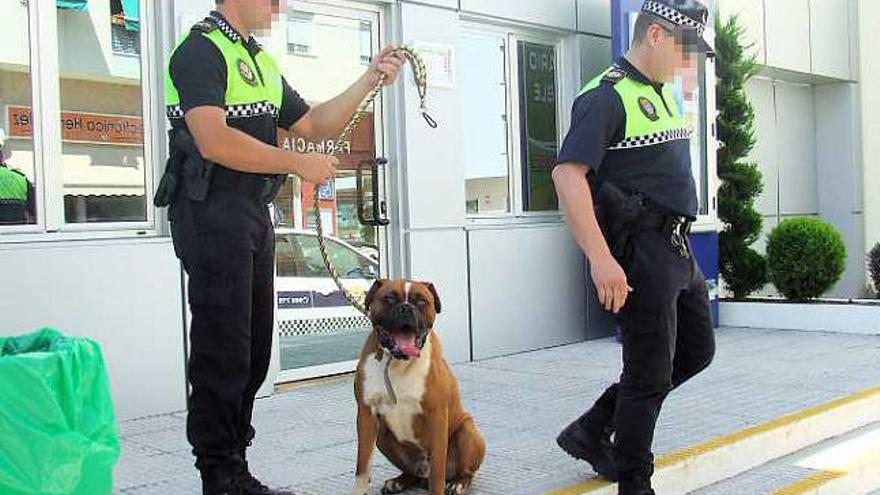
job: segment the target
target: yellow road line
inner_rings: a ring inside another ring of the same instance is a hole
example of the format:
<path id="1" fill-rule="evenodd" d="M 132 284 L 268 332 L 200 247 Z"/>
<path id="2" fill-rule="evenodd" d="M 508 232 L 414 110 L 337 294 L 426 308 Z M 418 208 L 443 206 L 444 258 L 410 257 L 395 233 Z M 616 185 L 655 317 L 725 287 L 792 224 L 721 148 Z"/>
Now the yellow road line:
<path id="1" fill-rule="evenodd" d="M 880 396 L 880 387 L 873 387 L 854 394 L 774 419 L 765 423 L 744 429 L 729 435 L 724 436 L 662 456 L 656 463 L 657 470 L 684 462 L 707 453 L 739 442 L 798 422 L 808 418 L 814 417 L 845 405 Z M 580 495 L 593 492 L 608 487 L 611 483 L 604 480 L 592 479 L 578 484 L 544 493 L 543 495 Z"/>
<path id="2" fill-rule="evenodd" d="M 846 473 L 831 471 L 823 471 L 812 475 L 800 481 L 779 490 L 772 492 L 772 495 L 802 495 L 818 488 L 830 482 L 843 477 Z"/>

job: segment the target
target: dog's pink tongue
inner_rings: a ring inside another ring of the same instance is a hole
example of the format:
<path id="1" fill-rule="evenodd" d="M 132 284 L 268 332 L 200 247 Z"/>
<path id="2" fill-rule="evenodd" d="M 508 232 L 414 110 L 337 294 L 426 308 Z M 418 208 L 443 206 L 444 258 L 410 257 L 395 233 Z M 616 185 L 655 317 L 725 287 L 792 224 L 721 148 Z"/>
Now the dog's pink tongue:
<path id="1" fill-rule="evenodd" d="M 397 348 L 397 350 L 412 358 L 416 358 L 420 357 L 420 350 L 415 343 L 415 335 L 398 335 L 394 337 Z"/>

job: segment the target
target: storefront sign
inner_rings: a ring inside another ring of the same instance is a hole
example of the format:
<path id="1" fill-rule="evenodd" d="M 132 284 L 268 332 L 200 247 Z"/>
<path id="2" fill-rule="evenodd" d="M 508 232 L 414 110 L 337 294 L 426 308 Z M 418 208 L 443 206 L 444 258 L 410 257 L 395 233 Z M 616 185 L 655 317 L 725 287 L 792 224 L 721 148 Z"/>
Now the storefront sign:
<path id="1" fill-rule="evenodd" d="M 63 142 L 73 142 L 137 146 L 143 145 L 143 121 L 141 117 L 77 112 L 62 112 L 60 123 Z M 9 133 L 10 138 L 31 138 L 33 134 L 33 116 L 31 108 L 18 106 L 7 106 Z"/>
<path id="2" fill-rule="evenodd" d="M 312 291 L 279 291 L 277 295 L 278 299 L 278 309 L 291 309 L 312 308 Z"/>
<path id="3" fill-rule="evenodd" d="M 302 153 L 320 153 L 325 154 L 344 155 L 351 154 L 351 141 L 344 141 L 337 143 L 332 140 L 328 140 L 315 143 L 301 138 L 295 138 L 292 144 L 286 143 L 285 149 L 292 149 L 297 152 Z"/>
<path id="4" fill-rule="evenodd" d="M 334 199 L 335 195 L 335 181 L 331 179 L 321 184 L 318 188 L 318 196 L 320 200 L 330 200 Z"/>

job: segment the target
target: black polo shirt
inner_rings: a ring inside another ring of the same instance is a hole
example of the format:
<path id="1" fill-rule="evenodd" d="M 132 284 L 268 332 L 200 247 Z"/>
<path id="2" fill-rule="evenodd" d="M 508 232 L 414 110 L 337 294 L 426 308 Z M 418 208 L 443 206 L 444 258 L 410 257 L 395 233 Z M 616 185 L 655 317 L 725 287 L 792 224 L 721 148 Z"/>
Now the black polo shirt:
<path id="1" fill-rule="evenodd" d="M 169 66 L 169 74 L 179 94 L 181 107 L 184 112 L 199 106 L 213 106 L 225 109 L 225 97 L 227 86 L 227 67 L 221 51 L 197 30 L 193 30 L 172 55 Z M 227 124 L 267 144 L 277 146 L 277 128 L 288 129 L 309 111 L 309 106 L 301 96 L 282 77 L 283 91 L 282 102 L 277 121 L 273 115 L 267 113 L 261 116 L 241 118 L 227 117 Z M 236 43 L 242 43 L 251 55 L 256 66 L 256 56 L 262 48 L 251 36 L 246 41 L 226 20 L 220 13 L 215 11 L 205 20 L 215 24 L 227 38 Z M 176 128 L 186 128 L 185 119 L 171 119 L 171 124 Z"/>
<path id="2" fill-rule="evenodd" d="M 623 140 L 626 127 L 626 111 L 620 95 L 614 88 L 613 81 L 604 81 L 595 88 L 579 96 L 573 106 L 571 126 L 558 155 L 557 163 L 573 162 L 590 166 L 596 174 L 598 182 L 609 181 L 631 193 L 640 192 L 649 198 L 661 208 L 673 213 L 693 218 L 698 215 L 698 202 L 691 164 L 690 143 L 689 139 L 678 139 L 644 147 L 613 150 L 607 148 Z M 663 85 L 654 82 L 635 68 L 626 58 L 621 57 L 616 65 L 635 81 L 648 86 L 662 96 Z M 667 101 L 666 106 L 676 105 L 676 101 Z"/>

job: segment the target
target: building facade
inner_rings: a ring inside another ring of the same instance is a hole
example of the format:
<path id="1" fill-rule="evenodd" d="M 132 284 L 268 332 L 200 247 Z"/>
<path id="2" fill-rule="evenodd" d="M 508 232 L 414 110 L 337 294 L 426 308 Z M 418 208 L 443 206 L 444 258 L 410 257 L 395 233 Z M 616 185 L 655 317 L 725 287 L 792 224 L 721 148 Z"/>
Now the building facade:
<path id="1" fill-rule="evenodd" d="M 612 63 L 612 37 L 620 37 L 636 3 L 628 0 L 544 0 L 538 3 L 500 0 L 290 1 L 272 32 L 258 39 L 277 58 L 288 80 L 311 103 L 321 102 L 347 86 L 364 70 L 372 54 L 389 42 L 413 46 L 424 56 L 429 71 L 428 110 L 440 126 L 432 130 L 420 116 L 418 94 L 407 69 L 402 83 L 385 90 L 370 117 L 340 151 L 342 165 L 333 184 L 321 191 L 320 212 L 329 231 L 343 242 L 337 262 L 361 259 L 343 249 L 370 250 L 381 274 L 431 280 L 438 286 L 444 305 L 437 327 L 449 360 L 461 362 L 564 344 L 608 334 L 609 328 L 590 320 L 589 290 L 584 260 L 560 214 L 547 167 L 568 128 L 571 104 L 582 85 Z M 12 28 L 0 33 L 0 104 L 9 165 L 24 172 L 37 188 L 38 200 L 32 224 L 0 226 L 0 256 L 5 282 L 0 292 L 3 336 L 19 334 L 45 326 L 98 340 L 105 354 L 120 418 L 128 418 L 185 409 L 186 313 L 185 277 L 173 253 L 164 211 L 152 207 L 151 197 L 165 161 L 164 64 L 179 39 L 214 6 L 212 0 L 32 0 L 8 2 L 2 9 Z M 335 304 L 333 287 L 309 261 L 315 248 L 303 233 L 313 226 L 312 191 L 292 176 L 273 206 L 278 235 L 278 336 L 266 395 L 279 382 L 350 371 L 364 335 L 363 320 Z M 680 100 L 701 135 L 693 151 L 703 210 L 697 231 L 709 239 L 707 260 L 718 225 L 715 212 L 714 136 L 706 108 L 712 108 L 711 65 L 705 65 L 693 87 L 682 87 Z M 815 106 L 815 112 L 839 99 L 877 98 L 860 87 L 854 68 L 877 71 L 878 61 L 861 59 L 840 82 L 846 87 Z M 853 167 L 874 150 L 863 136 L 880 126 L 874 115 L 853 117 L 851 135 L 868 144 L 855 149 L 849 158 Z M 880 201 L 865 193 L 858 219 L 840 212 L 841 218 L 864 225 L 877 220 Z M 817 192 L 804 212 L 836 211 L 841 205 L 818 193 L 820 168 L 816 165 L 812 179 Z M 301 151 L 327 149 L 328 145 L 285 135 L 285 146 Z M 866 167 L 850 174 L 850 183 L 877 172 Z M 849 32 L 868 36 L 849 21 Z M 874 9 L 869 0 L 852 9 Z M 867 230 L 857 242 L 867 244 Z"/>

